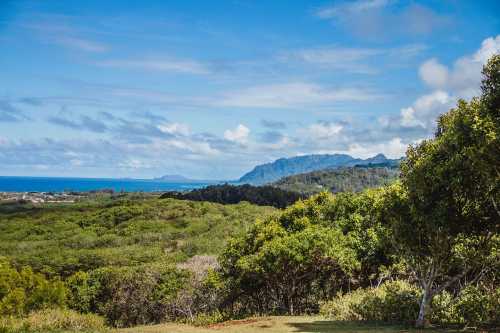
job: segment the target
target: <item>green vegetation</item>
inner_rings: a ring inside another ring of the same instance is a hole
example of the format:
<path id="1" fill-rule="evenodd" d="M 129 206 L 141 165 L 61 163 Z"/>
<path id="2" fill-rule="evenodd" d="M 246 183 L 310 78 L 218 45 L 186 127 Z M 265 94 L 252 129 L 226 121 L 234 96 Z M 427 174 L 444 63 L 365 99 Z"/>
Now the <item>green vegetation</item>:
<path id="1" fill-rule="evenodd" d="M 390 185 L 357 193 L 320 193 L 280 210 L 243 203 L 225 206 L 218 204 L 139 195 L 110 196 L 70 205 L 2 207 L 0 226 L 0 250 L 8 257 L 0 261 L 0 312 L 13 318 L 2 318 L 0 329 L 6 332 L 49 330 L 73 330 L 80 324 L 91 330 L 105 322 L 109 326 L 121 327 L 177 321 L 202 326 L 213 325 L 229 332 L 252 332 L 266 329 L 270 332 L 305 331 L 338 332 L 363 330 L 362 326 L 348 326 L 351 320 L 389 324 L 426 326 L 430 323 L 451 326 L 497 327 L 500 323 L 500 235 L 500 76 L 500 55 L 493 57 L 484 70 L 483 95 L 468 102 L 460 101 L 457 107 L 440 117 L 435 138 L 410 147 L 401 168 L 400 180 Z M 309 317 L 272 318 L 265 324 L 258 324 L 262 320 L 220 323 L 225 320 L 256 316 L 310 314 L 319 312 L 334 321 L 318 321 Z M 201 328 L 169 324 L 139 329 L 143 332 L 205 331 Z M 383 331 L 393 332 L 393 326 L 384 326 Z"/>
<path id="2" fill-rule="evenodd" d="M 383 284 L 376 288 L 361 288 L 346 294 L 340 294 L 333 299 L 321 304 L 320 313 L 331 320 L 347 321 L 390 322 L 412 322 L 418 315 L 422 292 L 418 287 L 403 280 L 394 280 Z M 483 285 L 479 286 L 469 286 L 464 289 L 455 297 L 446 291 L 438 295 L 433 299 L 432 306 L 431 321 L 435 324 L 448 325 L 455 324 L 475 326 L 479 324 L 487 324 L 494 325 L 500 323 L 500 287 L 490 291 Z"/>
<path id="3" fill-rule="evenodd" d="M 224 204 L 235 204 L 244 201 L 263 206 L 273 206 L 277 208 L 284 208 L 294 203 L 298 200 L 305 197 L 299 193 L 270 186 L 252 186 L 247 184 L 238 186 L 234 185 L 225 184 L 223 185 L 214 185 L 199 189 L 192 190 L 188 192 L 166 192 L 160 197 L 165 198 L 173 198 L 185 200 L 214 202 Z"/>
<path id="4" fill-rule="evenodd" d="M 381 190 L 371 190 L 358 195 L 343 193 L 335 196 L 325 193 L 300 202 L 286 209 L 282 214 L 273 216 L 258 222 L 243 236 L 233 239 L 221 257 L 222 275 L 231 287 L 231 302 L 238 302 L 241 306 L 232 310 L 252 313 L 281 314 L 316 312 L 320 300 L 333 296 L 337 291 L 348 288 L 355 278 L 356 282 L 352 286 L 368 284 L 378 278 L 378 267 L 389 263 L 383 240 L 384 229 L 376 218 L 376 209 L 374 205 L 382 194 Z"/>
<path id="5" fill-rule="evenodd" d="M 405 160 L 402 164 L 402 182 L 388 190 L 392 193 L 387 197 L 386 213 L 394 233 L 397 252 L 406 262 L 415 275 L 423 291 L 417 325 L 423 327 L 426 323 L 426 314 L 434 296 L 464 277 L 469 277 L 462 285 L 474 282 L 483 275 L 484 270 L 495 266 L 498 262 L 498 249 L 500 242 L 498 231 L 500 224 L 500 83 L 500 56 L 495 56 L 484 69 L 483 95 L 470 101 L 459 101 L 457 107 L 439 117 L 436 137 L 408 149 Z"/>
<path id="6" fill-rule="evenodd" d="M 17 267 L 30 266 L 36 271 L 52 276 L 67 277 L 78 271 L 88 271 L 103 267 L 126 267 L 158 262 L 180 262 L 197 254 L 216 254 L 220 253 L 228 237 L 244 230 L 258 217 L 266 216 L 273 212 L 273 208 L 256 206 L 245 203 L 235 205 L 222 205 L 205 202 L 190 202 L 145 195 L 139 196 L 126 195 L 115 197 L 103 197 L 99 199 L 72 204 L 61 204 L 38 207 L 22 206 L 17 208 L 17 212 L 13 212 L 7 207 L 0 212 L 0 253 L 11 260 L 12 264 Z"/>
<path id="7" fill-rule="evenodd" d="M 49 307 L 60 307 L 64 305 L 66 294 L 66 290 L 63 283 L 59 280 L 48 280 L 41 274 L 33 272 L 31 268 L 26 267 L 19 271 L 11 267 L 7 261 L 0 257 L 0 315 L 15 316 L 22 316 L 34 311 Z"/>
<path id="8" fill-rule="evenodd" d="M 399 169 L 396 167 L 376 167 L 359 166 L 355 167 L 334 169 L 328 169 L 301 174 L 285 177 L 271 184 L 284 190 L 297 192 L 309 195 L 318 193 L 322 191 L 329 191 L 333 193 L 342 192 L 359 192 L 365 189 L 387 185 L 397 180 L 399 176 Z"/>
<path id="9" fill-rule="evenodd" d="M 71 310 L 63 309 L 46 309 L 30 313 L 27 317 L 19 318 L 8 317 L 0 318 L 0 332 L 5 333 L 21 333 L 34 332 L 38 333 L 55 332 L 77 332 L 100 333 L 109 331 L 104 322 L 104 319 L 94 314 L 82 314 Z"/>

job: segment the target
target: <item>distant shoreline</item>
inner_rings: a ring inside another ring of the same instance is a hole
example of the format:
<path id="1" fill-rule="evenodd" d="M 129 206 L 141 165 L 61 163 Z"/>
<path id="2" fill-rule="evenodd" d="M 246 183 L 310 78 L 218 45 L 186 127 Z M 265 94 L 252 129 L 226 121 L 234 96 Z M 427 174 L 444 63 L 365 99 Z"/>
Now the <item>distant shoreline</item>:
<path id="1" fill-rule="evenodd" d="M 114 178 L 90 178 L 68 177 L 34 177 L 12 176 L 0 176 L 0 192 L 11 193 L 15 192 L 20 193 L 52 193 L 87 192 L 109 190 L 116 192 L 154 192 L 177 191 L 184 191 L 204 187 L 222 182 L 202 182 L 170 182 L 162 180 L 146 179 Z"/>

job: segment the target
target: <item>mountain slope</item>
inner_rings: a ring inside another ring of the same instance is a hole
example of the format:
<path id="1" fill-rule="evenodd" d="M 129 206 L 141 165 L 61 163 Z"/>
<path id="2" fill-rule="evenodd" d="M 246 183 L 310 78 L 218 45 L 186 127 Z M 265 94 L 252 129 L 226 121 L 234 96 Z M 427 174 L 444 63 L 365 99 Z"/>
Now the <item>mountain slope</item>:
<path id="1" fill-rule="evenodd" d="M 325 169 L 330 169 L 344 167 L 351 167 L 357 165 L 361 165 L 385 163 L 389 165 L 397 165 L 399 160 L 395 160 L 387 159 L 383 154 L 379 154 L 371 158 L 365 159 L 353 158 L 352 156 L 344 154 L 322 154 L 320 155 L 308 155 L 289 158 L 282 158 L 273 162 L 256 166 L 253 170 L 245 174 L 239 179 L 239 183 L 257 184 L 256 185 L 272 182 L 287 176 Z"/>
<path id="2" fill-rule="evenodd" d="M 271 184 L 272 185 L 284 190 L 298 192 L 306 195 L 310 195 L 325 190 L 335 193 L 348 191 L 353 192 L 358 192 L 368 188 L 383 186 L 396 180 L 399 175 L 399 168 L 395 167 L 385 167 L 357 166 L 344 168 L 322 170 L 285 177 Z"/>

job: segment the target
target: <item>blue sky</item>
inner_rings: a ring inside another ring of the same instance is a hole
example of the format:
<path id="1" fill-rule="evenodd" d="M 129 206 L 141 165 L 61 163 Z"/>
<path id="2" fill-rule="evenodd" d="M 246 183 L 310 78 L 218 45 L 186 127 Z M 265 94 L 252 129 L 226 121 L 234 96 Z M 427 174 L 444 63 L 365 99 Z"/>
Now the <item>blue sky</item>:
<path id="1" fill-rule="evenodd" d="M 453 106 L 458 98 L 470 98 L 478 93 L 481 67 L 492 54 L 500 52 L 500 3 L 496 1 L 421 1 L 375 0 L 341 1 L 111 1 L 46 1 L 1 0 L 0 8 L 0 175 L 111 177 L 152 177 L 167 174 L 181 174 L 195 178 L 234 179 L 258 164 L 279 158 L 312 153 L 348 153 L 359 158 L 383 153 L 390 157 L 402 157 L 407 146 L 432 135 L 436 116 Z"/>

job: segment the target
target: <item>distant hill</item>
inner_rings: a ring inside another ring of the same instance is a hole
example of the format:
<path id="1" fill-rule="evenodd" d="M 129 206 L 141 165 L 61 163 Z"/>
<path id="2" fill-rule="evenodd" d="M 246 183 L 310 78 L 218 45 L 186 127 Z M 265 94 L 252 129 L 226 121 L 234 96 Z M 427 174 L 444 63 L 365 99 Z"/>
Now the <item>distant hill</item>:
<path id="1" fill-rule="evenodd" d="M 298 192 L 306 195 L 310 195 L 325 190 L 335 193 L 348 191 L 353 192 L 358 192 L 368 188 L 383 186 L 396 180 L 399 175 L 399 168 L 396 166 L 389 166 L 381 164 L 373 164 L 351 167 L 347 167 L 336 169 L 329 169 L 316 171 L 285 177 L 271 184 L 272 185 L 284 190 Z"/>
<path id="2" fill-rule="evenodd" d="M 247 201 L 253 204 L 264 206 L 273 206 L 279 208 L 284 208 L 292 204 L 298 200 L 306 197 L 298 193 L 281 189 L 277 187 L 269 186 L 252 186 L 247 184 L 238 186 L 226 184 L 221 185 L 212 185 L 200 189 L 196 189 L 186 192 L 166 192 L 159 198 L 172 198 L 184 200 L 199 201 L 206 201 L 224 204 L 235 204 L 243 201 Z"/>
<path id="3" fill-rule="evenodd" d="M 160 177 L 154 178 L 155 181 L 161 181 L 175 183 L 216 183 L 219 181 L 211 180 L 203 180 L 191 179 L 181 175 L 165 175 Z"/>
<path id="4" fill-rule="evenodd" d="M 342 167 L 352 167 L 358 165 L 370 165 L 381 164 L 390 166 L 393 165 L 398 165 L 400 160 L 387 159 L 383 154 L 379 154 L 371 158 L 365 159 L 353 158 L 352 156 L 344 154 L 322 154 L 320 155 L 308 155 L 289 158 L 282 158 L 270 163 L 256 166 L 253 170 L 245 174 L 239 179 L 239 183 L 245 183 L 258 185 L 272 182 L 284 177 L 318 170 L 339 168 Z"/>

